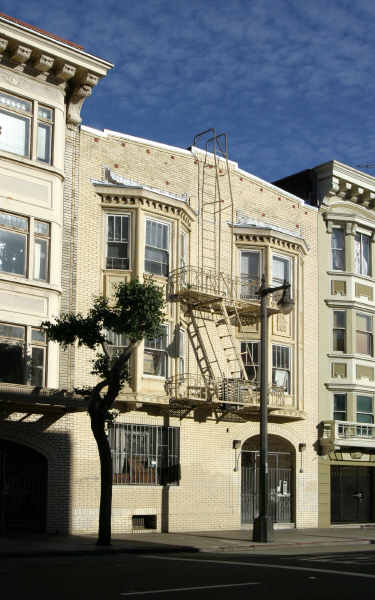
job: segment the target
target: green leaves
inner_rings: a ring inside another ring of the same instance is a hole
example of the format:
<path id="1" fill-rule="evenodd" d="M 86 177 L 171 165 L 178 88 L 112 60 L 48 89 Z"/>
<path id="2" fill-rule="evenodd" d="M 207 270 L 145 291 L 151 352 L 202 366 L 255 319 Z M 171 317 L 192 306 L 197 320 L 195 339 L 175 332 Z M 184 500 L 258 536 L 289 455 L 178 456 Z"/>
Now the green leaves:
<path id="1" fill-rule="evenodd" d="M 128 379 L 127 361 L 119 371 L 117 360 L 111 359 L 101 352 L 102 346 L 106 344 L 105 331 L 111 330 L 118 334 L 125 334 L 129 339 L 132 345 L 146 337 L 151 338 L 159 336 L 162 332 L 161 326 L 164 319 L 164 300 L 163 291 L 153 282 L 152 278 L 145 278 L 144 284 L 135 279 L 129 282 L 121 282 L 116 288 L 112 302 L 102 295 L 94 299 L 92 307 L 85 317 L 81 314 L 65 313 L 53 323 L 46 321 L 42 323 L 49 340 L 55 341 L 64 347 L 76 343 L 97 351 L 96 357 L 93 362 L 93 372 L 103 379 L 110 379 L 114 376 L 119 378 L 121 384 Z"/>

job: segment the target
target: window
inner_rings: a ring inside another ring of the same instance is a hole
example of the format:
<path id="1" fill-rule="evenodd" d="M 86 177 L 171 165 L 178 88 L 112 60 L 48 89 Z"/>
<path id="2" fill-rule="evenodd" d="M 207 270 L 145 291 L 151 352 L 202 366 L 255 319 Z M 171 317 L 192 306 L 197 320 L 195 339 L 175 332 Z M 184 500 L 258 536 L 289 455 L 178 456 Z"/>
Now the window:
<path id="1" fill-rule="evenodd" d="M 168 377 L 168 356 L 167 352 L 168 334 L 168 327 L 163 325 L 163 331 L 162 335 L 156 338 L 145 338 L 144 345 L 144 374 L 163 377 Z"/>
<path id="2" fill-rule="evenodd" d="M 241 342 L 241 354 L 243 362 L 249 381 L 259 382 L 259 342 L 247 341 L 249 342 Z"/>
<path id="3" fill-rule="evenodd" d="M 346 394 L 334 394 L 334 399 L 333 416 L 334 420 L 343 421 L 347 421 L 347 398 Z"/>
<path id="4" fill-rule="evenodd" d="M 52 152 L 52 136 L 53 120 L 54 114 L 52 109 L 37 103 L 15 96 L 0 91 L 0 150 L 1 150 L 50 164 Z M 34 114 L 38 116 L 34 123 Z M 33 139 L 37 140 L 33 148 Z"/>
<path id="5" fill-rule="evenodd" d="M 8 213 L 0 212 L 0 271 L 26 276 L 27 264 L 27 251 L 28 243 L 29 223 L 26 217 L 14 215 Z"/>
<path id="6" fill-rule="evenodd" d="M 148 219 L 146 221 L 146 235 L 145 258 L 145 272 L 157 275 L 168 276 L 169 270 L 169 225 L 164 223 Z"/>
<path id="7" fill-rule="evenodd" d="M 49 252 L 50 224 L 39 220 L 0 211 L 0 272 L 10 273 L 26 277 L 31 271 L 35 280 L 47 281 L 49 277 Z M 34 262 L 33 269 L 29 268 L 30 253 L 29 252 L 29 239 L 30 235 L 33 248 Z"/>
<path id="8" fill-rule="evenodd" d="M 370 236 L 366 235 L 362 233 L 355 233 L 355 247 L 354 260 L 355 272 L 359 274 L 370 276 L 371 274 L 371 266 L 370 251 L 371 243 Z"/>
<path id="9" fill-rule="evenodd" d="M 36 220 L 34 222 L 34 280 L 48 281 L 48 266 L 49 248 L 50 226 L 47 222 Z"/>
<path id="10" fill-rule="evenodd" d="M 186 267 L 187 261 L 187 235 L 185 232 L 181 232 L 180 237 L 180 268 L 183 269 Z"/>
<path id="11" fill-rule="evenodd" d="M 290 259 L 283 257 L 274 255 L 272 258 L 272 286 L 277 287 L 283 285 L 284 281 L 291 283 L 290 270 Z"/>
<path id="12" fill-rule="evenodd" d="M 333 311 L 333 351 L 346 352 L 346 315 L 345 311 Z"/>
<path id="13" fill-rule="evenodd" d="M 368 355 L 373 356 L 373 319 L 370 315 L 363 313 L 356 313 L 356 351 L 359 353 Z"/>
<path id="14" fill-rule="evenodd" d="M 240 273 L 241 283 L 240 298 L 256 298 L 256 294 L 260 286 L 261 256 L 260 252 L 256 251 L 242 251 L 240 258 Z"/>
<path id="15" fill-rule="evenodd" d="M 373 400 L 371 396 L 358 395 L 356 399 L 357 403 L 357 408 L 356 419 L 357 423 L 365 423 L 370 424 L 374 423 L 373 406 Z"/>
<path id="16" fill-rule="evenodd" d="M 0 323 L 0 381 L 8 383 L 27 384 L 43 387 L 45 383 L 46 341 L 44 330 L 38 328 Z"/>
<path id="17" fill-rule="evenodd" d="M 334 270 L 345 270 L 345 233 L 343 227 L 333 227 L 331 237 L 331 246 L 332 268 Z"/>
<path id="18" fill-rule="evenodd" d="M 290 364 L 290 348 L 285 346 L 272 345 L 272 381 L 273 385 L 277 387 L 284 388 L 286 393 L 290 393 L 291 389 Z"/>
<path id="19" fill-rule="evenodd" d="M 174 427 L 114 423 L 110 426 L 108 439 L 111 448 L 113 465 L 113 484 L 149 485 L 178 484 L 180 477 L 180 428 Z"/>
<path id="20" fill-rule="evenodd" d="M 185 372 L 185 331 L 180 328 L 177 330 L 178 334 L 178 338 L 179 358 L 179 375 L 183 375 Z"/>
<path id="21" fill-rule="evenodd" d="M 113 331 L 107 330 L 105 335 L 108 347 L 108 350 L 111 357 L 117 356 L 123 352 L 129 345 L 129 338 L 123 333 L 118 334 Z"/>
<path id="22" fill-rule="evenodd" d="M 107 215 L 107 235 L 106 258 L 106 269 L 129 269 L 129 216 L 125 215 Z"/>

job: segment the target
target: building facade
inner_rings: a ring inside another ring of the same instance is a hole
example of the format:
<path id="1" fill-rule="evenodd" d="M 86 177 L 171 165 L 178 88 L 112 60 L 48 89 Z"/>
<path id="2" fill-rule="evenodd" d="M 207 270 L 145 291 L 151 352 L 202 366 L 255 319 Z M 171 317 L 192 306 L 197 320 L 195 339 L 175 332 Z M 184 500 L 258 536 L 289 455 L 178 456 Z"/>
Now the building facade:
<path id="1" fill-rule="evenodd" d="M 318 415 L 318 207 L 241 169 L 226 156 L 227 139 L 211 130 L 194 138 L 191 149 L 176 148 L 120 133 L 80 126 L 80 109 L 83 101 L 112 65 L 69 43 L 4 16 L 0 18 L 3 54 L 0 70 L 1 127 L 10 134 L 0 138 L 1 209 L 0 214 L 0 348 L 2 356 L 0 441 L 3 460 L 1 520 L 4 527 L 66 532 L 96 532 L 100 486 L 99 460 L 84 402 L 74 395 L 73 388 L 93 384 L 90 350 L 72 347 L 64 351 L 44 340 L 41 322 L 65 311 L 87 312 L 96 294 L 112 295 L 116 282 L 151 276 L 165 289 L 166 305 L 164 333 L 159 338 L 144 340 L 130 360 L 130 381 L 124 388 L 115 406 L 117 417 L 107 428 L 113 455 L 113 531 L 120 532 L 145 529 L 173 531 L 250 528 L 258 512 L 260 319 L 258 291 L 263 274 L 270 286 L 289 281 L 296 308 L 288 316 L 279 313 L 276 294 L 269 302 L 269 389 L 270 509 L 276 526 L 315 527 L 318 521 L 318 464 L 316 446 Z M 126 339 L 107 332 L 113 353 L 126 344 Z"/>
<path id="2" fill-rule="evenodd" d="M 318 432 L 319 468 L 319 525 L 325 527 L 336 524 L 369 523 L 375 521 L 375 480 L 374 369 L 375 365 L 373 341 L 374 329 L 374 222 L 375 178 L 334 160 L 276 183 L 299 195 L 319 209 L 318 240 L 319 283 L 319 423 Z"/>
<path id="3" fill-rule="evenodd" d="M 69 509 L 59 503 L 59 498 L 69 494 L 72 439 L 74 435 L 70 410 L 77 410 L 78 405 L 69 407 L 69 398 L 54 398 L 60 386 L 59 363 L 59 347 L 47 343 L 40 323 L 57 315 L 64 306 L 71 270 L 61 261 L 69 252 L 69 245 L 62 240 L 69 240 L 72 219 L 74 164 L 71 159 L 79 140 L 80 109 L 84 100 L 111 65 L 86 53 L 81 47 L 6 16 L 0 15 L 0 322 L 0 400 L 1 404 L 0 435 L 1 527 L 32 529 L 67 530 L 69 526 Z"/>

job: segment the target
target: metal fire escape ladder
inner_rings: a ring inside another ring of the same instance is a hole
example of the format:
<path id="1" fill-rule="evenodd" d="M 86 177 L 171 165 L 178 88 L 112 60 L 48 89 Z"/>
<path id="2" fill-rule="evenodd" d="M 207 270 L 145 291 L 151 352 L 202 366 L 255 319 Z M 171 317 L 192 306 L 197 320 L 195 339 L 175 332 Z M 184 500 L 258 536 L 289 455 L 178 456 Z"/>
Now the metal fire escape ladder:
<path id="1" fill-rule="evenodd" d="M 219 337 L 222 344 L 222 348 L 226 359 L 228 368 L 227 372 L 231 378 L 235 378 L 247 380 L 247 375 L 240 352 L 239 352 L 236 341 L 233 334 L 233 328 L 224 301 L 221 302 L 221 314 L 216 321 L 216 325 Z M 220 328 L 225 330 L 222 333 Z"/>
<path id="2" fill-rule="evenodd" d="M 215 350 L 215 346 L 212 341 L 211 332 L 208 331 L 207 322 L 208 324 L 208 315 L 192 308 L 187 312 L 191 320 L 188 326 L 188 334 L 193 350 L 197 362 L 201 373 L 206 384 L 210 385 L 212 381 L 223 376 L 220 364 Z"/>

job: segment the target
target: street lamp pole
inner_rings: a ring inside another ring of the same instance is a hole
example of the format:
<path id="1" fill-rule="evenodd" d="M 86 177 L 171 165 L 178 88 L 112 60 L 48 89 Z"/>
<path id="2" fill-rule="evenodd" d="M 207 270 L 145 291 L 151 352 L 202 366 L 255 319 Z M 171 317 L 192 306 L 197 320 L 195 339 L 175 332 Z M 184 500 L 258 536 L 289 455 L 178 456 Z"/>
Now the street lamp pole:
<path id="1" fill-rule="evenodd" d="M 260 459 L 259 482 L 259 516 L 254 519 L 253 536 L 253 541 L 266 543 L 272 541 L 273 524 L 271 515 L 269 513 L 269 481 L 268 458 L 268 349 L 268 320 L 267 297 L 268 295 L 278 291 L 283 290 L 283 294 L 278 303 L 278 308 L 285 314 L 290 313 L 293 308 L 294 304 L 290 297 L 290 285 L 285 279 L 283 285 L 275 287 L 266 287 L 265 280 L 264 274 L 257 294 L 260 298 L 261 343 L 261 349 L 260 356 L 261 360 L 260 369 Z"/>

